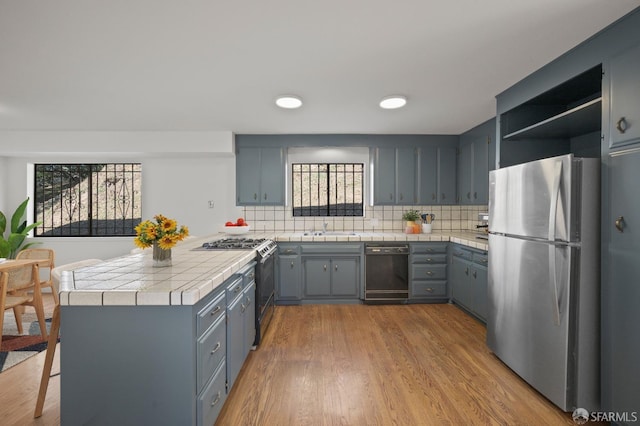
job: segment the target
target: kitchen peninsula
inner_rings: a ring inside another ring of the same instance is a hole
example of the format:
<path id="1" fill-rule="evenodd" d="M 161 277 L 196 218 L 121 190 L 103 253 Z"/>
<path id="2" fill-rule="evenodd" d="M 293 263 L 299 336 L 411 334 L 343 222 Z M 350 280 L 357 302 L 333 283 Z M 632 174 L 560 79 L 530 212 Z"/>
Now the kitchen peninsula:
<path id="1" fill-rule="evenodd" d="M 256 250 L 220 251 L 192 251 L 204 242 L 224 237 L 219 235 L 187 240 L 173 249 L 173 265 L 165 268 L 152 268 L 150 250 L 116 258 L 71 272 L 63 273 L 60 290 L 61 310 L 61 421 L 66 424 L 212 424 L 226 398 L 226 367 L 230 360 L 224 358 L 230 341 L 229 324 L 225 325 L 225 311 L 228 307 L 231 289 L 243 284 L 250 295 Z M 275 231 L 267 234 L 249 233 L 250 238 L 270 238 L 280 242 L 306 242 L 311 243 L 384 241 L 433 242 L 452 242 L 483 250 L 487 248 L 486 241 L 477 239 L 474 233 L 435 233 L 431 234 L 369 233 L 364 232 L 353 235 L 308 235 Z"/>

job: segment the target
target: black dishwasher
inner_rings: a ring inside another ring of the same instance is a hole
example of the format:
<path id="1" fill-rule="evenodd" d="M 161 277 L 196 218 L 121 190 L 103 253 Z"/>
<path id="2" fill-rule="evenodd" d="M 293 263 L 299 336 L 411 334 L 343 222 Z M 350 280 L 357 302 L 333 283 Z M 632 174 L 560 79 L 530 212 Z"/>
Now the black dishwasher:
<path id="1" fill-rule="evenodd" d="M 373 304 L 394 303 L 405 303 L 408 298 L 408 267 L 409 245 L 395 242 L 382 242 L 380 243 L 367 243 L 365 246 L 365 303 Z"/>

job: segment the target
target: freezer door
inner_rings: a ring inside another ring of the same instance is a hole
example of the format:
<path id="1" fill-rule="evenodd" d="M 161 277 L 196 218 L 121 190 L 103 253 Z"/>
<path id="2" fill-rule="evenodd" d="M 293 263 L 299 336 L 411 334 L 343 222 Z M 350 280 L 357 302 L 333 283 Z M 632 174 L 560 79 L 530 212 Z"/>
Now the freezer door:
<path id="1" fill-rule="evenodd" d="M 569 237 L 571 211 L 570 210 L 571 202 L 573 155 L 569 154 L 491 171 L 489 179 L 489 212 L 489 232 L 556 241 L 571 241 Z"/>
<path id="2" fill-rule="evenodd" d="M 576 262 L 577 251 L 565 245 L 559 246 L 542 242 L 490 235 L 488 295 L 489 311 L 487 321 L 487 345 L 499 358 L 526 381 L 566 412 L 573 407 L 575 396 L 569 394 L 571 377 L 569 372 L 573 370 L 569 333 L 571 315 L 569 309 L 571 269 L 572 258 Z"/>

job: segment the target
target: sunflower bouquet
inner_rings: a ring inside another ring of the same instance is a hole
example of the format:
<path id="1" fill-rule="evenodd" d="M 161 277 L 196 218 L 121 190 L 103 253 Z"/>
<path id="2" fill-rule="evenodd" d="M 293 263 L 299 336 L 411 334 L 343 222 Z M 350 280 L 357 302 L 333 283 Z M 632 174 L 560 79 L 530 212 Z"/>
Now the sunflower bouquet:
<path id="1" fill-rule="evenodd" d="M 168 250 L 175 246 L 177 242 L 182 240 L 189 235 L 188 227 L 184 226 L 178 227 L 177 222 L 173 219 L 166 218 L 165 216 L 159 214 L 154 216 L 155 223 L 150 220 L 143 221 L 135 227 L 136 235 L 134 242 L 137 247 L 144 249 L 150 247 L 155 243 L 163 250 Z"/>

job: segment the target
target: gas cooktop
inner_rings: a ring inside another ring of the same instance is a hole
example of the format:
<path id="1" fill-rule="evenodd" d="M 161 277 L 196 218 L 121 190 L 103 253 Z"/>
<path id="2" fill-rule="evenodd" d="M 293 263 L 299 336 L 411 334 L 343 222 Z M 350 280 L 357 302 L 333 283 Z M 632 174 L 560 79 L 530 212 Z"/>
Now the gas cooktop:
<path id="1" fill-rule="evenodd" d="M 266 241 L 266 239 L 237 238 L 236 238 L 225 238 L 223 239 L 204 243 L 201 248 L 209 250 L 217 250 L 240 249 L 250 249 L 258 247 Z"/>
<path id="2" fill-rule="evenodd" d="M 270 239 L 260 238 L 255 239 L 249 238 L 225 238 L 218 240 L 203 243 L 202 246 L 193 250 L 244 250 L 257 249 L 259 253 L 263 256 L 274 251 L 276 247 L 276 243 Z"/>

